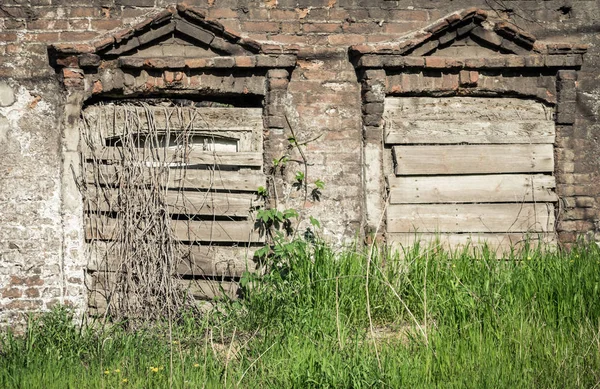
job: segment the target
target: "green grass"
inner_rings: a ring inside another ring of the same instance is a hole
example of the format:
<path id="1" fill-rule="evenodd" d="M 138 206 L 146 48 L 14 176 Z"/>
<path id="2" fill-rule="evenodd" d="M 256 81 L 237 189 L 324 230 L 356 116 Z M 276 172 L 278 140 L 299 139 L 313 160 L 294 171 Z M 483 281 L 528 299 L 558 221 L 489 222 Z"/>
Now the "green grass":
<path id="1" fill-rule="evenodd" d="M 538 250 L 525 250 L 499 262 L 484 251 L 450 253 L 419 247 L 401 256 L 348 248 L 337 252 L 324 245 L 298 241 L 278 247 L 273 270 L 263 278 L 244 277 L 246 297 L 238 301 L 222 301 L 215 310 L 202 316 L 183 313 L 169 333 L 166 323 L 133 334 L 116 325 L 100 332 L 97 326 L 74 326 L 67 310 L 59 309 L 30 322 L 26 335 L 18 337 L 7 334 L 0 338 L 0 388 L 169 388 L 233 387 L 254 388 L 470 387 L 587 388 L 600 387 L 600 251 L 596 245 L 575 247 L 570 253 L 542 253 Z"/>

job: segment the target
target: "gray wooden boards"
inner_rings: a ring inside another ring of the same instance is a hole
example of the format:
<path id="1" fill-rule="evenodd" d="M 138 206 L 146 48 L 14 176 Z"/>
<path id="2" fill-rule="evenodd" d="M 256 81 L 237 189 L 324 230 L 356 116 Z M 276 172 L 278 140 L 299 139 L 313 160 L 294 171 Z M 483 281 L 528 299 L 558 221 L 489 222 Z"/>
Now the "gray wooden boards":
<path id="1" fill-rule="evenodd" d="M 553 172 L 554 167 L 553 148 L 552 144 L 542 145 L 509 144 L 511 145 L 470 145 L 398 146 L 392 147 L 396 166 L 395 171 L 396 175 L 429 175 L 452 174 L 505 173 Z"/>
<path id="2" fill-rule="evenodd" d="M 167 234 L 176 241 L 177 253 L 182 260 L 173 276 L 191 278 L 183 282 L 193 285 L 193 296 L 200 298 L 213 298 L 221 293 L 221 284 L 213 281 L 225 277 L 233 281 L 247 271 L 255 271 L 254 253 L 265 241 L 253 218 L 253 211 L 265 204 L 257 195 L 258 188 L 266 186 L 266 177 L 263 171 L 263 113 L 261 108 L 219 107 L 196 107 L 192 101 L 185 106 L 164 105 L 159 102 L 154 105 L 109 104 L 89 106 L 84 109 L 80 125 L 82 134 L 81 150 L 84 163 L 82 181 L 85 217 L 85 237 L 88 243 L 88 271 L 100 278 L 110 279 L 110 274 L 120 271 L 122 261 L 139 254 L 138 244 L 151 244 L 153 230 L 161 236 Z M 167 216 L 157 226 L 156 207 Z M 92 293 L 103 295 L 102 285 L 95 282 Z M 236 284 L 232 282 L 225 289 L 237 290 Z"/>
<path id="3" fill-rule="evenodd" d="M 553 202 L 558 200 L 554 189 L 556 185 L 554 176 L 541 174 L 495 174 L 493 175 L 462 175 L 440 176 L 402 176 L 388 175 L 388 183 L 390 198 L 390 204 L 458 203 L 466 203 L 485 202 L 490 203 L 519 202 Z"/>
<path id="4" fill-rule="evenodd" d="M 538 236 L 545 243 L 554 243 L 555 205 L 558 198 L 555 192 L 554 155 L 555 126 L 553 120 L 553 110 L 536 101 L 512 98 L 450 97 L 429 98 L 423 97 L 387 97 L 385 103 L 384 120 L 385 124 L 384 139 L 393 164 L 386 173 L 389 201 L 386 217 L 388 240 L 391 244 L 400 245 L 437 241 L 447 248 L 482 245 L 487 241 L 504 250 L 512 245 L 522 242 L 525 235 Z"/>

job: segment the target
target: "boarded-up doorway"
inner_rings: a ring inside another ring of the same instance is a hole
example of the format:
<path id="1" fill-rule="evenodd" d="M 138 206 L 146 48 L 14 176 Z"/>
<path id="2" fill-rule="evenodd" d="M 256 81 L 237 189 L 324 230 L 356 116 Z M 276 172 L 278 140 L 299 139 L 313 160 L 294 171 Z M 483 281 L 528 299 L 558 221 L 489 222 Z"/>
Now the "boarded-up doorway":
<path id="1" fill-rule="evenodd" d="M 385 102 L 385 133 L 384 140 L 387 152 L 386 175 L 389 193 L 389 204 L 387 210 L 387 225 L 388 241 L 396 245 L 410 245 L 418 241 L 427 243 L 438 239 L 447 247 L 454 248 L 468 244 L 475 245 L 487 242 L 489 246 L 502 251 L 529 238 L 535 240 L 554 241 L 555 229 L 555 204 L 557 200 L 555 189 L 553 146 L 555 138 L 555 128 L 552 109 L 536 101 L 511 98 L 465 97 L 386 97 Z"/>
<path id="2" fill-rule="evenodd" d="M 89 251 L 88 270 L 91 276 L 89 304 L 93 313 L 101 313 L 122 297 L 120 293 L 135 294 L 136 288 L 150 287 L 159 281 L 150 277 L 153 271 L 165 271 L 174 277 L 174 282 L 197 299 L 212 298 L 224 294 L 235 295 L 237 284 L 233 281 L 245 271 L 254 269 L 253 254 L 265 239 L 255 227 L 251 211 L 263 203 L 257 196 L 257 189 L 266 184 L 263 169 L 263 128 L 262 109 L 230 106 L 204 107 L 188 100 L 184 106 L 166 100 L 158 104 L 136 103 L 114 103 L 93 105 L 83 109 L 82 126 L 84 172 L 82 190 L 84 199 L 86 239 Z M 125 295 L 130 300 L 139 296 Z"/>

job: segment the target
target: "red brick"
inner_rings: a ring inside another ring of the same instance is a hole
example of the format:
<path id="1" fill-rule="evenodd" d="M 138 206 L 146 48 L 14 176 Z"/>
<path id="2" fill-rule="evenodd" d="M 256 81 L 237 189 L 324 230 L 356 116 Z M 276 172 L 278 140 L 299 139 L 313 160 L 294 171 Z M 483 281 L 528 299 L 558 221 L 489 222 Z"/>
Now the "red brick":
<path id="1" fill-rule="evenodd" d="M 235 10 L 226 8 L 218 8 L 214 9 L 209 9 L 208 12 L 208 17 L 211 19 L 234 18 L 238 18 L 238 14 Z"/>
<path id="2" fill-rule="evenodd" d="M 41 279 L 39 275 L 35 275 L 25 279 L 25 285 L 30 286 L 39 286 L 44 285 L 44 281 Z"/>
<path id="3" fill-rule="evenodd" d="M 85 7 L 72 7 L 74 8 L 70 8 L 69 14 L 70 18 L 95 17 L 100 16 L 101 16 L 101 12 L 99 8 Z"/>
<path id="4" fill-rule="evenodd" d="M 332 33 L 341 31 L 341 24 L 335 23 L 306 23 L 302 25 L 302 27 L 304 32 L 311 33 Z"/>
<path id="5" fill-rule="evenodd" d="M 12 298 L 10 299 L 18 298 L 22 297 L 22 293 L 21 289 L 15 288 L 5 288 L 2 292 L 2 298 Z"/>
<path id="6" fill-rule="evenodd" d="M 72 30 L 85 30 L 89 29 L 90 23 L 91 22 L 87 19 L 74 19 L 69 21 L 69 29 Z"/>
<path id="7" fill-rule="evenodd" d="M 5 305 L 5 309 L 10 310 L 31 310 L 38 309 L 42 307 L 42 301 L 40 300 L 18 300 L 8 303 L 10 304 Z"/>
<path id="8" fill-rule="evenodd" d="M 28 33 L 24 35 L 24 40 L 30 42 L 55 42 L 59 40 L 59 33 L 57 32 L 45 32 L 43 33 Z"/>
<path id="9" fill-rule="evenodd" d="M 285 21 L 281 23 L 281 32 L 283 33 L 292 34 L 296 34 L 301 32 L 302 30 L 302 25 L 300 22 L 294 21 Z"/>
<path id="10" fill-rule="evenodd" d="M 27 28 L 30 30 L 66 30 L 68 27 L 68 22 L 65 20 L 57 20 L 40 19 L 36 20 L 32 20 L 27 23 Z"/>
<path id="11" fill-rule="evenodd" d="M 442 88 L 445 90 L 457 90 L 459 85 L 459 80 L 458 75 L 446 74 L 445 73 L 442 77 Z"/>
<path id="12" fill-rule="evenodd" d="M 446 64 L 446 61 L 444 57 L 425 57 L 425 64 L 427 67 L 436 68 L 445 68 Z"/>
<path id="13" fill-rule="evenodd" d="M 26 24 L 27 23 L 23 20 L 13 19 L 4 19 L 4 27 L 6 30 L 21 29 L 25 28 Z"/>
<path id="14" fill-rule="evenodd" d="M 366 39 L 365 35 L 355 34 L 333 34 L 328 36 L 328 40 L 330 44 L 335 45 L 346 46 L 365 43 Z"/>
<path id="15" fill-rule="evenodd" d="M 17 34 L 12 32 L 8 32 L 4 33 L 0 32 L 0 42 L 12 42 L 16 41 L 17 37 Z"/>
<path id="16" fill-rule="evenodd" d="M 406 21 L 425 21 L 429 20 L 429 15 L 427 11 L 419 10 L 389 10 L 389 20 Z"/>
<path id="17" fill-rule="evenodd" d="M 345 23 L 341 26 L 344 32 L 352 33 L 367 34 L 377 33 L 383 31 L 383 27 L 376 22 L 369 22 L 371 23 L 363 22 L 356 22 L 354 23 Z"/>
<path id="18" fill-rule="evenodd" d="M 252 32 L 278 32 L 280 29 L 280 23 L 276 22 L 244 22 L 242 27 L 245 31 Z"/>
<path id="19" fill-rule="evenodd" d="M 91 21 L 91 25 L 92 29 L 99 30 L 112 30 L 118 28 L 122 26 L 122 24 L 121 20 L 107 19 L 103 19 L 99 20 L 93 20 Z"/>
<path id="20" fill-rule="evenodd" d="M 240 67 L 254 67 L 256 64 L 256 60 L 254 57 L 250 56 L 238 56 L 236 57 L 235 58 L 235 66 Z"/>
<path id="21" fill-rule="evenodd" d="M 39 289 L 35 288 L 29 288 L 25 290 L 25 293 L 26 297 L 32 298 L 39 297 L 40 295 Z"/>
<path id="22" fill-rule="evenodd" d="M 93 85 L 92 94 L 97 94 L 102 92 L 103 90 L 103 86 L 101 81 L 100 80 L 96 80 Z"/>
<path id="23" fill-rule="evenodd" d="M 420 23 L 416 22 L 410 22 L 392 23 L 386 22 L 384 25 L 384 32 L 388 34 L 403 34 L 414 30 L 420 27 Z"/>
<path id="24" fill-rule="evenodd" d="M 292 10 L 273 9 L 269 11 L 269 19 L 272 20 L 278 20 L 276 21 L 285 20 L 296 20 L 298 19 L 298 15 L 296 11 Z"/>
<path id="25" fill-rule="evenodd" d="M 62 41 L 71 42 L 86 41 L 91 40 L 94 38 L 98 36 L 98 34 L 94 32 L 89 32 L 85 31 L 83 32 L 61 32 L 60 35 L 60 40 Z"/>

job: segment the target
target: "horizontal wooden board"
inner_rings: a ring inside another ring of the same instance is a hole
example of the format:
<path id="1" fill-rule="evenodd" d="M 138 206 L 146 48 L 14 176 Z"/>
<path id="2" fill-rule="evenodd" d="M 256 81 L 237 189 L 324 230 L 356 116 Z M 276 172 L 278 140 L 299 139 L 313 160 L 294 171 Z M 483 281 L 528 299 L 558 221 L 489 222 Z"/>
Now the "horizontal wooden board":
<path id="1" fill-rule="evenodd" d="M 145 185 L 156 181 L 156 176 L 160 174 L 160 184 L 172 189 L 202 189 L 256 192 L 260 186 L 266 186 L 266 178 L 262 171 L 254 170 L 238 171 L 185 168 L 170 168 L 168 178 L 166 173 L 160 173 L 165 168 L 154 168 L 145 166 L 137 167 L 139 174 L 125 181 L 123 174 L 124 167 L 119 165 L 95 165 L 89 162 L 86 166 L 86 174 L 87 182 L 91 184 L 132 186 Z"/>
<path id="2" fill-rule="evenodd" d="M 150 128 L 157 130 L 184 131 L 193 132 L 197 130 L 208 130 L 212 132 L 225 131 L 262 131 L 263 125 L 262 108 L 182 107 L 141 106 L 108 104 L 90 106 L 85 109 L 83 114 L 86 121 L 95 128 L 98 123 L 103 130 L 102 137 L 109 137 L 118 136 L 124 133 L 135 132 L 146 132 Z"/>
<path id="3" fill-rule="evenodd" d="M 140 148 L 135 155 L 124 156 L 123 149 L 119 147 L 103 147 L 92 151 L 87 147 L 85 154 L 87 160 L 93 160 L 106 161 L 107 164 L 121 163 L 125 161 L 134 161 L 150 163 L 164 162 L 172 166 L 193 165 L 248 167 L 261 168 L 263 164 L 263 157 L 262 153 L 256 152 L 217 152 L 205 151 L 201 149 L 192 147 L 188 148 L 172 148 L 158 149 Z"/>
<path id="4" fill-rule="evenodd" d="M 496 175 L 437 176 L 410 176 L 398 177 L 391 175 L 387 178 L 390 192 L 390 204 L 448 203 L 459 203 L 480 202 L 484 203 L 503 202 L 554 202 L 559 199 L 553 190 L 556 185 L 554 177 L 549 175 L 500 174 Z"/>
<path id="5" fill-rule="evenodd" d="M 555 140 L 555 125 L 553 121 L 477 121 L 471 122 L 423 120 L 407 121 L 399 116 L 385 117 L 385 143 L 390 144 L 497 144 L 515 143 L 534 144 L 553 144 Z"/>
<path id="6" fill-rule="evenodd" d="M 466 118 L 475 121 L 499 121 L 532 120 L 544 121 L 553 119 L 553 110 L 536 101 L 516 98 L 459 97 L 388 97 L 385 99 L 384 116 L 389 117 L 402 118 L 406 120 L 427 120 L 462 121 Z"/>
<path id="7" fill-rule="evenodd" d="M 171 227 L 173 230 L 174 238 L 180 241 L 206 242 L 217 243 L 242 242 L 263 242 L 264 238 L 255 227 L 254 221 L 203 221 L 171 220 Z M 116 219 L 101 215 L 88 215 L 85 219 L 85 231 L 87 240 L 114 240 L 118 241 L 124 238 L 118 235 L 120 229 L 116 227 L 122 222 Z M 138 222 L 134 231 L 129 228 L 128 233 L 148 234 L 152 227 L 140 222 Z"/>
<path id="8" fill-rule="evenodd" d="M 232 281 L 193 280 L 175 280 L 181 289 L 186 292 L 195 299 L 200 301 L 211 300 L 226 298 L 236 300 L 240 289 L 239 283 Z M 102 284 L 98 283 L 93 283 L 92 289 L 89 293 L 88 300 L 88 306 L 90 308 L 90 314 L 94 316 L 103 315 L 106 311 L 108 303 L 108 298 L 110 294 L 105 290 L 103 285 L 110 286 L 105 280 Z M 112 299 L 119 298 L 119 295 L 112 294 Z"/>
<path id="9" fill-rule="evenodd" d="M 400 175 L 430 175 L 463 174 L 508 173 L 530 173 L 553 172 L 554 166 L 553 145 L 529 145 L 518 144 L 514 145 L 464 145 L 442 146 L 393 146 L 395 165 L 395 174 Z"/>
<path id="10" fill-rule="evenodd" d="M 526 235 L 528 234 L 495 234 L 491 233 L 487 234 L 483 233 L 475 234 L 430 234 L 426 233 L 422 234 L 408 233 L 390 233 L 387 237 L 387 242 L 393 248 L 401 251 L 409 249 L 418 243 L 421 248 L 439 247 L 448 250 L 458 250 L 459 252 L 465 248 L 478 250 L 486 246 L 492 252 L 499 254 L 505 254 L 510 253 L 511 249 L 518 251 L 524 247 L 528 243 L 530 248 L 535 248 L 540 244 L 545 248 L 556 246 L 557 243 L 555 234 L 549 233 Z"/>
<path id="11" fill-rule="evenodd" d="M 181 255 L 180 265 L 177 267 L 176 274 L 182 276 L 240 277 L 246 271 L 254 272 L 259 270 L 254 257 L 258 247 L 193 245 L 180 245 L 175 251 Z M 127 253 L 120 242 L 98 242 L 88 245 L 88 271 L 116 271 L 120 269 L 120 265 Z"/>
<path id="12" fill-rule="evenodd" d="M 169 190 L 160 192 L 165 197 L 161 200 L 168 205 L 169 214 L 183 214 L 193 216 L 198 215 L 209 216 L 248 217 L 251 208 L 262 206 L 264 202 L 257 199 L 257 195 L 240 193 L 236 194 L 229 193 L 203 192 L 191 190 Z M 148 208 L 148 196 L 141 188 L 138 193 L 134 188 L 122 192 L 116 188 L 97 188 L 93 187 L 84 192 L 84 207 L 87 212 L 118 212 L 122 211 L 133 212 L 142 212 Z"/>
<path id="13" fill-rule="evenodd" d="M 448 232 L 550 232 L 554 231 L 555 218 L 554 213 L 554 205 L 550 203 L 542 203 L 536 204 L 525 203 L 519 204 L 432 204 L 390 205 L 387 210 L 387 232 L 394 232 L 443 233 Z"/>

